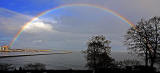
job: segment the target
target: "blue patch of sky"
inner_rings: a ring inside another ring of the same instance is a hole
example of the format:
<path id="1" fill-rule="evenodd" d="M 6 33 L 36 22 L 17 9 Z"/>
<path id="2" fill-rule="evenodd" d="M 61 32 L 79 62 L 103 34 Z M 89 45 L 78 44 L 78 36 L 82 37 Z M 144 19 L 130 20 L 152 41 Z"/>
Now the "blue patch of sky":
<path id="1" fill-rule="evenodd" d="M 60 5 L 58 1 L 59 0 L 0 0 L 0 6 L 1 8 L 5 8 L 16 12 L 24 14 L 33 15 L 33 16 L 38 14 L 39 13 L 51 8 L 55 7 Z"/>

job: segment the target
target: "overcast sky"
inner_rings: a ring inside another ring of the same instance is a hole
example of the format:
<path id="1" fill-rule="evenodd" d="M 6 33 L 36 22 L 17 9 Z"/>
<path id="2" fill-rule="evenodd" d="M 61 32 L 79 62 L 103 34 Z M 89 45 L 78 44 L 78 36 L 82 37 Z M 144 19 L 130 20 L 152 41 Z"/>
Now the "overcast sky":
<path id="1" fill-rule="evenodd" d="M 122 37 L 126 34 L 125 33 L 130 26 L 124 22 L 122 21 L 117 17 L 100 9 L 92 7 L 80 6 L 71 6 L 73 7 L 69 7 L 57 9 L 46 14 L 38 18 L 33 22 L 29 25 L 28 25 L 24 31 L 20 36 L 13 46 L 13 48 L 27 48 L 48 49 L 54 49 L 59 50 L 57 49 L 72 50 L 85 50 L 87 47 L 86 43 L 88 39 L 92 36 L 97 35 L 105 35 L 107 39 L 111 41 L 111 46 L 113 51 L 126 51 L 126 46 L 123 45 L 124 38 Z M 1 42 L 0 43 L 9 43 L 13 38 L 20 28 L 32 18 L 39 14 L 40 13 L 51 8 L 52 8 L 66 4 L 74 4 L 78 3 L 85 4 L 92 4 L 108 8 L 115 11 L 123 16 L 133 23 L 135 24 L 142 18 L 148 19 L 149 18 L 153 16 L 158 16 L 160 12 L 160 0 L 0 0 L 0 38 Z"/>

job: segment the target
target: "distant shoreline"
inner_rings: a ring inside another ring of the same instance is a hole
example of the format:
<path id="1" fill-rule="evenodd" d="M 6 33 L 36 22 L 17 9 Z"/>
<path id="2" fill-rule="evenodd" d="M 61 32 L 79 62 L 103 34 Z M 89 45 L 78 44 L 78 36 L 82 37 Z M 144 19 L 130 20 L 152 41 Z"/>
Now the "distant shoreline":
<path id="1" fill-rule="evenodd" d="M 64 52 L 58 53 L 52 53 L 40 54 L 28 54 L 20 55 L 16 55 L 4 56 L 0 56 L 0 58 L 7 58 L 14 57 L 18 57 L 31 56 L 35 56 L 42 55 L 46 55 L 59 54 L 68 54 L 73 52 L 65 51 Z"/>

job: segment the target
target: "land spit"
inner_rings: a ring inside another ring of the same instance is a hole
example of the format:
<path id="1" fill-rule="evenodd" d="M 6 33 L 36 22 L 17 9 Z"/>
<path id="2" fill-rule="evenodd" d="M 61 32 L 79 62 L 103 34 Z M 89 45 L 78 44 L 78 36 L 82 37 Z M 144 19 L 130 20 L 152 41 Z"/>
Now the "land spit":
<path id="1" fill-rule="evenodd" d="M 16 55 L 12 55 L 4 56 L 0 56 L 0 58 L 7 58 L 14 57 L 18 57 L 31 56 L 35 56 L 42 55 L 46 55 L 59 54 L 68 54 L 73 52 L 69 51 L 64 51 L 62 52 L 55 53 L 51 52 L 49 53 L 45 53 L 33 54 L 28 54 Z"/>

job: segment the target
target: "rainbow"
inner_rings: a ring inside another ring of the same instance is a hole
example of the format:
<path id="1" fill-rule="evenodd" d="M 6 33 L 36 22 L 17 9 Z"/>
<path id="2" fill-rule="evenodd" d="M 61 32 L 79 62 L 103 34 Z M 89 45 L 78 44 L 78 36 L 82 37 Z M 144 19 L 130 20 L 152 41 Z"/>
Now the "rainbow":
<path id="1" fill-rule="evenodd" d="M 118 13 L 112 10 L 98 5 L 90 4 L 65 4 L 67 5 L 63 5 L 53 8 L 49 9 L 40 13 L 25 24 L 23 25 L 14 37 L 10 43 L 9 46 L 11 48 L 19 37 L 23 32 L 26 27 L 27 26 L 33 22 L 35 20 L 41 16 L 46 14 L 52 11 L 57 9 L 69 7 L 78 6 L 92 7 L 100 9 L 115 16 L 119 18 L 121 20 L 128 24 L 132 27 L 135 28 L 135 25 L 127 19 L 126 18 L 122 16 Z"/>

